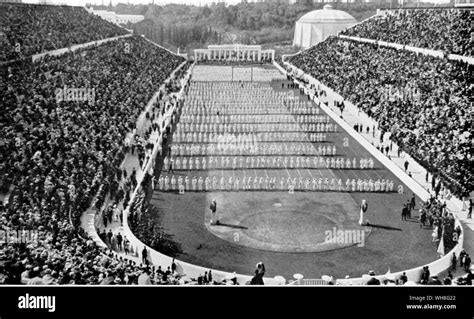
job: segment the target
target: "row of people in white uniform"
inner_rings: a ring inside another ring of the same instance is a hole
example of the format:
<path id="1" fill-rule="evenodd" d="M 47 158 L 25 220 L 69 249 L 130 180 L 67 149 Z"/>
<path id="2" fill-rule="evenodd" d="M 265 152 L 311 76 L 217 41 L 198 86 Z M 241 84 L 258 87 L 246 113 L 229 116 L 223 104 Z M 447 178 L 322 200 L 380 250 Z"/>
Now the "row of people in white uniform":
<path id="1" fill-rule="evenodd" d="M 277 100 L 294 98 L 294 91 L 275 90 L 270 83 L 266 82 L 219 82 L 215 81 L 211 82 L 199 82 L 191 81 L 188 93 L 192 101 L 193 100 L 205 99 L 214 100 L 230 100 L 234 99 L 239 100 L 246 100 L 246 98 L 260 99 L 264 98 L 267 100 Z"/>
<path id="2" fill-rule="evenodd" d="M 281 94 L 277 96 L 271 95 L 265 95 L 257 92 L 255 96 L 246 92 L 222 92 L 222 94 L 217 93 L 213 94 L 206 94 L 194 96 L 190 92 L 187 97 L 185 105 L 192 106 L 213 107 L 217 106 L 221 107 L 225 107 L 230 110 L 236 107 L 246 107 L 250 108 L 252 105 L 254 108 L 275 107 L 283 107 L 286 105 L 291 106 L 293 101 L 293 105 L 302 104 L 298 99 L 294 99 L 294 97 L 289 97 L 285 94 Z"/>
<path id="3" fill-rule="evenodd" d="M 299 99 L 299 97 L 290 91 L 276 91 L 271 88 L 263 87 L 257 90 L 253 91 L 242 90 L 241 86 L 228 91 L 221 89 L 214 89 L 214 91 L 201 91 L 193 90 L 192 87 L 188 90 L 186 102 L 191 106 L 195 105 L 200 106 L 211 107 L 221 105 L 243 105 L 248 106 L 253 104 L 255 105 L 268 106 L 275 105 L 298 106 L 309 106 L 312 102 L 306 99 Z"/>
<path id="4" fill-rule="evenodd" d="M 222 92 L 222 94 L 217 93 L 211 94 L 195 95 L 191 92 L 188 93 L 185 105 L 192 107 L 196 106 L 206 108 L 220 107 L 221 111 L 223 107 L 231 111 L 235 108 L 243 107 L 248 108 L 251 113 L 251 106 L 255 108 L 265 108 L 269 107 L 273 108 L 284 107 L 302 107 L 309 104 L 309 101 L 302 101 L 287 94 L 271 95 L 260 94 L 263 92 L 257 92 L 255 96 L 246 92 Z"/>
<path id="5" fill-rule="evenodd" d="M 306 123 L 302 124 L 292 123 L 254 124 L 248 123 L 224 124 L 212 123 L 198 123 L 194 124 L 186 123 L 178 123 L 176 133 L 193 133 L 197 132 L 210 133 L 247 133 L 251 132 L 255 133 L 259 132 L 266 133 L 264 132 L 275 131 L 286 132 L 290 131 L 307 132 L 337 132 L 337 125 L 329 123 L 330 124 L 311 123 L 313 124 Z"/>
<path id="6" fill-rule="evenodd" d="M 335 156 L 337 153 L 337 149 L 335 145 L 325 145 L 316 147 L 309 143 L 278 143 L 258 142 L 252 143 L 250 142 L 239 144 L 223 142 L 224 143 L 192 144 L 191 143 L 185 144 L 172 144 L 171 147 L 172 155 L 177 156 L 212 156 L 219 155 L 223 156 L 236 155 L 302 155 Z"/>
<path id="7" fill-rule="evenodd" d="M 275 168 L 320 169 L 374 169 L 374 162 L 372 158 L 362 158 L 358 159 L 327 157 L 325 158 L 321 156 L 307 157 L 304 156 L 288 157 L 245 156 L 235 157 L 224 156 L 220 157 L 172 157 L 172 170 L 197 170 L 220 169 L 243 169 L 266 168 L 271 169 Z M 169 170 L 170 161 L 167 156 L 164 160 L 164 165 L 163 170 Z"/>
<path id="8" fill-rule="evenodd" d="M 293 142 L 297 141 L 301 142 L 305 142 L 309 141 L 314 142 L 324 142 L 326 134 L 320 133 L 306 133 L 298 131 L 292 132 L 283 132 L 279 131 L 267 132 L 258 132 L 254 134 L 250 133 L 247 134 L 243 133 L 226 133 L 222 134 L 208 133 L 186 133 L 182 132 L 176 132 L 173 136 L 173 142 L 178 143 L 199 143 L 240 144 L 262 142 Z"/>
<path id="9" fill-rule="evenodd" d="M 238 101 L 227 102 L 213 101 L 208 101 L 192 102 L 186 101 L 183 108 L 182 113 L 184 115 L 205 115 L 216 114 L 218 111 L 221 114 L 235 115 L 244 114 L 260 114 L 264 113 L 279 114 L 287 114 L 288 112 L 292 114 L 317 115 L 320 113 L 319 107 L 314 106 L 310 106 L 303 102 L 295 103 L 291 100 L 284 108 L 280 102 L 270 104 L 267 100 L 267 104 L 256 106 L 255 102 L 249 103 Z"/>
<path id="10" fill-rule="evenodd" d="M 191 101 L 201 100 L 205 99 L 212 100 L 237 100 L 248 101 L 249 99 L 262 101 L 267 100 L 281 100 L 294 98 L 289 91 L 276 91 L 269 85 L 265 83 L 258 83 L 253 87 L 243 83 L 239 84 L 234 82 L 227 85 L 229 82 L 225 83 L 219 82 L 206 83 L 192 82 L 188 91 L 189 96 Z"/>
<path id="11" fill-rule="evenodd" d="M 329 190 L 333 191 L 372 192 L 394 192 L 394 184 L 393 180 L 385 179 L 379 179 L 375 180 L 369 179 L 346 179 L 345 183 L 340 179 L 332 178 L 331 180 L 328 178 L 300 178 L 270 177 L 244 176 L 241 181 L 239 177 L 234 178 L 233 176 L 226 177 L 222 176 L 219 180 L 216 176 L 211 177 L 193 176 L 192 178 L 172 175 L 170 177 L 167 175 L 158 179 L 158 189 L 164 191 L 173 191 L 177 190 L 192 191 L 232 190 L 236 191 L 245 190 L 289 190 L 312 191 L 322 191 Z"/>
<path id="12" fill-rule="evenodd" d="M 300 101 L 286 92 L 267 91 L 263 88 L 256 90 L 244 90 L 240 87 L 236 87 L 229 91 L 225 91 L 221 89 L 210 89 L 213 91 L 198 91 L 192 90 L 188 91 L 188 96 L 187 100 L 191 103 L 194 103 L 202 101 L 215 101 L 212 103 L 224 102 L 240 101 L 247 104 L 253 103 L 257 105 L 264 104 L 269 105 L 276 102 L 282 103 L 286 101 L 293 101 L 298 102 Z"/>
<path id="13" fill-rule="evenodd" d="M 221 90 L 226 89 L 230 90 L 235 89 L 242 89 L 242 91 L 254 92 L 265 91 L 266 94 L 276 94 L 280 91 L 275 91 L 268 82 L 245 81 L 241 82 L 235 81 L 215 81 L 216 76 L 219 77 L 219 74 L 214 73 L 210 81 L 196 81 L 192 80 L 190 84 L 193 91 L 200 93 L 206 93 L 210 94 L 216 92 L 209 92 L 209 89 L 219 89 Z"/>
<path id="14" fill-rule="evenodd" d="M 257 115 L 251 114 L 243 114 L 243 113 L 231 115 L 221 114 L 219 111 L 219 114 L 216 113 L 208 115 L 197 115 L 193 114 L 181 115 L 180 119 L 180 123 L 184 124 L 189 123 L 214 123 L 229 124 L 252 123 L 295 123 L 329 123 L 329 116 L 325 115 L 294 115 L 286 113 L 287 114 L 263 114 L 261 113 Z"/>
<path id="15" fill-rule="evenodd" d="M 195 76 L 199 75 L 201 76 L 205 73 L 204 66 L 200 65 L 193 69 L 192 84 L 196 84 L 196 87 L 201 87 L 205 89 L 210 85 L 214 84 L 219 87 L 232 87 L 236 85 L 243 86 L 250 88 L 262 86 L 266 85 L 266 86 L 270 87 L 269 83 L 275 78 L 274 70 L 268 69 L 263 70 L 255 68 L 253 70 L 249 68 L 234 68 L 230 66 L 210 66 L 209 74 L 205 74 L 208 79 L 195 80 Z M 244 81 L 240 82 L 236 81 L 221 80 L 219 81 L 220 78 L 227 78 L 227 72 L 233 72 L 238 73 L 247 72 L 256 74 L 258 72 L 263 74 L 268 77 L 267 81 Z M 281 78 L 281 74 L 276 78 Z M 216 72 L 216 70 L 220 71 L 222 72 Z"/>
<path id="16" fill-rule="evenodd" d="M 225 65 L 215 65 L 213 61 L 221 61 L 225 62 L 234 61 L 241 61 L 244 63 L 258 61 L 258 54 L 245 54 L 241 53 L 239 57 L 228 54 L 212 56 L 212 61 L 210 65 L 206 65 L 207 61 L 198 63 L 193 70 L 193 80 L 206 82 L 216 81 L 262 81 L 269 82 L 275 79 L 282 80 L 286 79 L 286 75 L 282 73 L 277 69 L 273 68 L 263 68 L 258 66 L 248 67 L 234 67 L 229 64 Z M 266 60 L 270 63 L 270 58 Z"/>

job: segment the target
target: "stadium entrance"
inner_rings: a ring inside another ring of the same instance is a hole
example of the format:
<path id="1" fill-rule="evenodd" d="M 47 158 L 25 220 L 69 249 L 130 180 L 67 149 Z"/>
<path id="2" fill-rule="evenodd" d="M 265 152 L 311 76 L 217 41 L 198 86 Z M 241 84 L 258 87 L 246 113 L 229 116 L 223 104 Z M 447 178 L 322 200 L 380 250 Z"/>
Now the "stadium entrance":
<path id="1" fill-rule="evenodd" d="M 198 49 L 194 50 L 194 57 L 195 61 L 204 61 L 208 60 L 213 61 L 253 61 L 257 62 L 264 61 L 274 61 L 275 51 L 273 50 L 262 50 L 261 45 L 251 45 L 231 44 L 229 45 L 211 45 L 206 49 Z"/>

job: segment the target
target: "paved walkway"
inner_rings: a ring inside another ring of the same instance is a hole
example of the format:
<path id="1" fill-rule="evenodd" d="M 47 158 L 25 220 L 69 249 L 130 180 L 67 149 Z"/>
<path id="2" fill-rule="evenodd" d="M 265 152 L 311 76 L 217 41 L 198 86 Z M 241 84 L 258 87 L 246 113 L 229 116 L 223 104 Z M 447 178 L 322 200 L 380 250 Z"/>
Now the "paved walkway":
<path id="1" fill-rule="evenodd" d="M 102 220 L 102 215 L 95 207 L 91 207 L 81 218 L 81 225 L 99 246 L 103 247 L 107 247 L 105 243 L 99 238 L 98 233 L 105 229 L 106 232 L 112 231 L 113 235 L 120 233 L 126 237 L 126 232 L 120 221 L 114 220 L 105 227 Z M 134 167 L 136 171 L 136 181 L 141 181 L 145 172 L 143 169 L 149 163 L 145 161 L 140 169 L 138 156 L 128 152 L 120 167 L 123 170 L 127 170 L 127 177 L 131 176 Z M 135 247 L 131 246 L 131 254 L 125 254 L 123 251 L 119 252 L 115 251 L 120 257 L 134 261 L 138 264 L 142 263 L 141 256 L 141 251 L 144 247 Z M 162 145 L 163 151 L 162 155 L 158 153 L 155 160 L 155 163 L 159 163 L 166 154 L 170 140 Z M 153 133 L 147 141 L 154 144 L 158 143 L 162 144 L 157 133 Z M 124 211 L 123 200 L 117 206 L 120 211 Z M 103 209 L 105 209 L 110 203 L 107 197 Z M 151 121 L 146 121 L 143 125 L 148 127 L 152 124 Z M 162 118 L 158 119 L 155 119 L 155 123 L 161 122 Z M 129 192 L 132 196 L 133 190 Z"/>

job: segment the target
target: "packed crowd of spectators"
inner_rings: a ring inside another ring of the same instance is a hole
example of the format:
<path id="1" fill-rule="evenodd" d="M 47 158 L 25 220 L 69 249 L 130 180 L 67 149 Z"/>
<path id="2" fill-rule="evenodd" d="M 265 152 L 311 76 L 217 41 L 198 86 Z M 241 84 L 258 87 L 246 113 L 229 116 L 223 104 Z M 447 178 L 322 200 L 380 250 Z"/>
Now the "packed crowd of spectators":
<path id="1" fill-rule="evenodd" d="M 0 241 L 0 284 L 179 284 L 194 282 L 201 284 L 236 284 L 235 276 L 223 282 L 214 281 L 210 271 L 187 282 L 178 274 L 174 262 L 167 270 L 128 260 L 97 246 L 79 227 L 81 216 L 90 206 L 101 209 L 107 196 L 112 204 L 106 211 L 106 223 L 124 218 L 113 206 L 123 200 L 127 204 L 130 191 L 136 187 L 136 179 L 119 168 L 127 151 L 137 153 L 141 167 L 148 159 L 150 145 L 139 139 L 128 145 L 123 144 L 126 134 L 134 129 L 139 115 L 148 101 L 174 69 L 185 60 L 136 37 L 132 37 L 56 57 L 47 57 L 38 62 L 18 61 L 5 68 L 0 85 L 2 110 L 0 117 L 0 187 L 12 186 L 8 202 L 0 205 L 0 228 L 4 231 L 28 230 L 36 232 L 37 238 L 23 242 L 12 240 Z M 472 167 L 469 163 L 469 131 L 471 124 L 468 114 L 469 81 L 472 77 L 472 69 L 464 65 L 398 51 L 353 43 L 342 45 L 334 38 L 292 59 L 292 63 L 312 74 L 378 119 L 384 129 L 394 131 L 394 139 L 416 158 L 446 172 L 465 190 L 472 190 Z M 27 5 L 0 4 L 2 10 L 13 23 L 3 31 L 1 61 L 10 60 L 53 49 L 123 34 L 122 30 L 86 13 L 82 8 L 39 6 Z M 425 98 L 414 101 L 384 95 L 385 85 L 401 87 L 416 86 Z M 101 238 L 113 250 L 130 254 L 127 237 L 100 233 Z M 446 225 L 443 213 L 436 203 L 427 208 L 435 221 L 433 225 Z M 81 89 L 94 90 L 87 100 L 74 99 L 67 89 Z M 263 264 L 256 269 L 252 284 L 262 284 L 265 269 Z M 15 43 L 21 43 L 21 56 L 15 49 Z M 164 110 L 157 110 L 147 116 L 154 117 Z M 152 126 L 146 135 L 158 129 Z"/>
<path id="2" fill-rule="evenodd" d="M 85 239 L 77 235 L 77 230 L 66 222 L 58 222 L 58 231 L 54 233 L 40 231 L 36 240 L 29 240 L 22 243 L 8 242 L 0 251 L 0 284 L 53 285 L 147 285 L 155 284 L 160 285 L 202 284 L 224 284 L 228 281 L 232 282 L 231 278 L 223 281 L 213 280 L 211 271 L 207 272 L 200 277 L 185 279 L 178 273 L 175 262 L 164 269 L 122 257 L 108 250 L 100 248 L 90 239 Z M 201 278 L 205 275 L 205 279 Z"/>
<path id="3" fill-rule="evenodd" d="M 473 38 L 471 37 L 472 27 L 471 22 L 474 18 L 474 11 L 470 9 L 401 9 L 390 11 L 386 14 L 374 17 L 342 32 L 343 35 L 359 37 L 417 47 L 443 51 L 451 54 L 455 54 L 467 56 L 474 56 L 474 51 Z"/>
<path id="4" fill-rule="evenodd" d="M 0 118 L 0 159 L 1 183 L 12 186 L 8 202 L 0 207 L 0 226 L 4 231 L 25 230 L 39 230 L 44 233 L 38 240 L 26 243 L 8 242 L 0 246 L 0 262 L 6 270 L 10 282 L 19 283 L 18 272 L 29 264 L 35 276 L 39 273 L 35 269 L 47 266 L 59 276 L 66 275 L 58 282 L 96 282 L 94 275 L 87 275 L 95 260 L 101 259 L 102 254 L 92 241 L 79 236 L 80 215 L 93 205 L 98 209 L 103 205 L 106 195 L 113 202 L 117 202 L 133 188 L 133 181 L 119 168 L 125 153 L 123 142 L 127 133 L 134 129 L 138 117 L 153 94 L 170 74 L 184 59 L 159 48 L 139 37 L 134 37 L 106 43 L 94 48 L 82 50 L 56 57 L 49 57 L 34 63 L 23 61 L 10 65 L 6 71 L 5 81 L 1 83 L 3 109 Z M 94 89 L 93 98 L 86 101 L 72 98 L 67 94 L 58 100 L 58 90 L 67 90 L 76 88 Z"/>
<path id="5" fill-rule="evenodd" d="M 126 30 L 104 20 L 96 15 L 90 14 L 82 7 L 60 6 L 29 4 L 0 3 L 0 11 L 2 15 L 0 22 L 1 33 L 0 40 L 0 62 L 14 60 L 40 53 L 79 44 L 127 34 Z"/>
<path id="6" fill-rule="evenodd" d="M 471 149 L 472 112 L 471 107 L 473 66 L 460 62 L 442 59 L 406 51 L 332 37 L 308 50 L 291 58 L 289 62 L 337 92 L 346 100 L 352 103 L 375 119 L 383 131 L 391 133 L 391 139 L 429 171 L 437 174 L 439 179 L 456 195 L 464 196 L 474 189 L 474 168 Z"/>

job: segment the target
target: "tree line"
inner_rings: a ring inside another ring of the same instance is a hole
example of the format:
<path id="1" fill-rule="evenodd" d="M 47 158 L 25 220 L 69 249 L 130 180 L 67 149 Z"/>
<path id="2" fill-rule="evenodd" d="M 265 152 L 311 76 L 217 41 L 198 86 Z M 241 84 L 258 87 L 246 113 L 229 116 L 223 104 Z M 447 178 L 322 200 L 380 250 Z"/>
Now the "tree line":
<path id="1" fill-rule="evenodd" d="M 293 36 L 295 22 L 303 15 L 312 10 L 322 9 L 325 3 L 314 3 L 308 0 L 301 0 L 296 4 L 290 5 L 286 3 L 277 1 L 258 3 L 242 3 L 227 6 L 221 3 L 204 6 L 172 4 L 161 6 L 151 4 L 143 5 L 118 4 L 116 7 L 94 6 L 94 9 L 105 9 L 124 14 L 141 14 L 145 16 L 145 20 L 139 23 L 126 26 L 139 34 L 143 34 L 154 41 L 173 49 L 178 47 L 184 49 L 192 49 L 211 44 L 238 42 L 245 44 L 262 44 L 289 41 Z M 386 7 L 389 0 L 380 0 L 380 2 L 372 3 L 331 3 L 333 8 L 346 11 L 359 21 L 367 18 L 376 13 L 376 8 L 382 6 Z"/>

